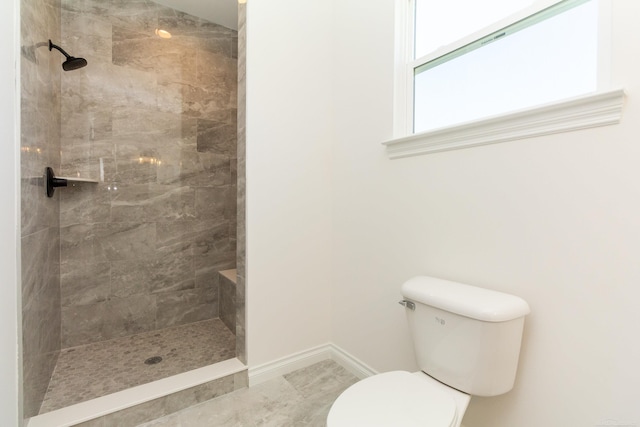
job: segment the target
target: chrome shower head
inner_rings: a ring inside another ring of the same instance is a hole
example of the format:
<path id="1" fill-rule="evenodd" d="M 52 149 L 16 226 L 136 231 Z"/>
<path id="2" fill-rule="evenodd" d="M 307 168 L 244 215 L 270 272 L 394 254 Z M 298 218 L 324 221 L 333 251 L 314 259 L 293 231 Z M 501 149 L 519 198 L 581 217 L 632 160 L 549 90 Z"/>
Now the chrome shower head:
<path id="1" fill-rule="evenodd" d="M 62 48 L 54 44 L 49 39 L 49 52 L 54 48 L 60 52 L 66 57 L 66 61 L 62 65 L 63 71 L 69 71 L 78 69 L 83 67 L 87 65 L 86 59 L 82 58 L 78 58 L 71 56 L 65 52 Z"/>

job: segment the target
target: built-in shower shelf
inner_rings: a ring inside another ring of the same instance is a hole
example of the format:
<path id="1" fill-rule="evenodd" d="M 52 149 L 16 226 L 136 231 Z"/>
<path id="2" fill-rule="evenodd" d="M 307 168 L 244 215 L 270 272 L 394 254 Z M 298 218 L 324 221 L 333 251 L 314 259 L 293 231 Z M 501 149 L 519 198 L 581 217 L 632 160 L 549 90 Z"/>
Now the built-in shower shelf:
<path id="1" fill-rule="evenodd" d="M 54 192 L 55 188 L 62 187 L 67 187 L 70 183 L 72 187 L 76 185 L 75 184 L 83 182 L 88 183 L 98 183 L 98 181 L 84 178 L 76 177 L 56 177 L 51 167 L 46 167 L 44 175 L 46 193 L 47 197 L 53 197 Z"/>
<path id="2" fill-rule="evenodd" d="M 100 181 L 93 179 L 77 177 L 57 177 L 55 178 L 67 180 L 67 182 L 73 184 L 74 182 L 91 183 L 97 183 Z"/>

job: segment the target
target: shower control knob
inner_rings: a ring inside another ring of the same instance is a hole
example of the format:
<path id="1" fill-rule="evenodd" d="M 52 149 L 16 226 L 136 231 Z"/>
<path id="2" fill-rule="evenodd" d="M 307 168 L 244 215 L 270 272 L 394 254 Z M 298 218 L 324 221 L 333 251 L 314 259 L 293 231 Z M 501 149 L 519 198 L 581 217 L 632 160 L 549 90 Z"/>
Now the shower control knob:
<path id="1" fill-rule="evenodd" d="M 67 187 L 68 184 L 67 179 L 56 178 L 52 168 L 50 167 L 45 167 L 45 181 L 46 193 L 48 197 L 52 198 L 56 187 Z"/>

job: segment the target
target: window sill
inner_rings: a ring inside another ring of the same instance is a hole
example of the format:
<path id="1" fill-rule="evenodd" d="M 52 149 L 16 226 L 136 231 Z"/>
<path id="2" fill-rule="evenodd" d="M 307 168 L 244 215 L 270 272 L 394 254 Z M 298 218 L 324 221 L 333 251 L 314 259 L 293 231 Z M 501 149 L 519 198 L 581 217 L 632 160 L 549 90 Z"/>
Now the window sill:
<path id="1" fill-rule="evenodd" d="M 592 94 L 517 112 L 412 135 L 383 142 L 386 147 L 389 158 L 394 159 L 516 140 L 601 126 L 616 124 L 621 120 L 624 101 L 624 89 L 616 90 Z"/>

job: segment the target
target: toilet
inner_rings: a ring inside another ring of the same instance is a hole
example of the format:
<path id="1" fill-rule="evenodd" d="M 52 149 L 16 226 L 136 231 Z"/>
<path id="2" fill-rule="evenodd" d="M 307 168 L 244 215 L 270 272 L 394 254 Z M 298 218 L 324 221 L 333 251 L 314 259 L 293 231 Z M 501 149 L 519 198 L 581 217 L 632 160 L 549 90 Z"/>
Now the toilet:
<path id="1" fill-rule="evenodd" d="M 531 311 L 524 299 L 512 295 L 431 277 L 421 276 L 410 279 L 402 285 L 403 305 L 405 309 L 420 372 L 394 371 L 375 375 L 360 381 L 345 390 L 332 405 L 327 418 L 327 427 L 374 427 L 379 426 L 408 427 L 412 426 L 445 427 L 459 427 L 472 395 L 487 397 L 503 394 L 512 389 L 515 380 L 525 316 Z"/>

